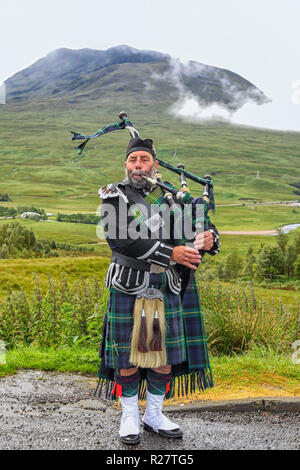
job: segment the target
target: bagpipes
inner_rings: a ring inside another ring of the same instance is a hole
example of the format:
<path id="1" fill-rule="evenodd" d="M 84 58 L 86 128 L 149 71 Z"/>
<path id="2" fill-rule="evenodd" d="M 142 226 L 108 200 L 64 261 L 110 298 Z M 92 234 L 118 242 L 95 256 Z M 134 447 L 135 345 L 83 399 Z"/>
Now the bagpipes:
<path id="1" fill-rule="evenodd" d="M 156 368 L 166 364 L 166 356 L 165 333 L 166 327 L 164 297 L 160 290 L 152 287 L 144 290 L 136 297 L 133 316 L 134 320 L 130 352 L 130 362 L 136 367 L 144 367 Z M 159 165 L 178 174 L 180 177 L 181 188 L 179 190 L 169 183 L 162 183 L 160 175 L 156 174 L 155 179 L 145 177 L 151 185 L 160 187 L 163 193 L 165 199 L 172 210 L 174 215 L 174 219 L 181 225 L 181 219 L 175 215 L 178 210 L 181 216 L 181 210 L 178 206 L 178 201 L 182 205 L 191 205 L 195 200 L 189 192 L 187 185 L 186 178 L 190 179 L 204 186 L 202 198 L 206 201 L 208 208 L 214 210 L 215 206 L 214 201 L 213 182 L 210 176 L 206 174 L 205 178 L 201 178 L 185 170 L 183 164 L 179 164 L 175 167 L 161 160 L 157 157 L 155 149 L 153 148 L 156 159 Z M 88 135 L 72 132 L 72 140 L 84 140 L 77 148 L 78 154 L 81 155 L 89 140 L 113 131 L 126 129 L 129 131 L 131 138 L 141 138 L 124 111 L 119 114 L 120 122 L 111 124 L 100 129 L 94 135 Z M 181 286 L 180 295 L 183 296 L 190 279 L 191 270 L 188 269 L 179 274 L 182 282 Z"/>
<path id="2" fill-rule="evenodd" d="M 209 175 L 205 175 L 205 177 L 201 178 L 185 170 L 183 164 L 179 164 L 175 167 L 159 159 L 156 154 L 156 159 L 161 166 L 176 173 L 180 176 L 181 190 L 164 184 L 159 176 L 154 180 L 149 181 L 151 184 L 160 186 L 164 193 L 164 196 L 170 206 L 174 203 L 174 199 L 184 204 L 190 204 L 194 199 L 189 192 L 185 178 L 187 178 L 204 186 L 202 196 L 208 204 L 208 209 L 215 210 L 215 206 L 213 186 L 213 181 Z M 119 113 L 120 122 L 111 124 L 100 129 L 94 135 L 89 135 L 81 134 L 71 131 L 72 135 L 72 140 L 85 140 L 78 146 L 74 148 L 78 150 L 78 155 L 82 155 L 83 152 L 89 140 L 93 139 L 105 134 L 113 131 L 126 129 L 129 131 L 131 138 L 140 138 L 138 131 L 134 127 L 132 123 L 125 112 Z"/>

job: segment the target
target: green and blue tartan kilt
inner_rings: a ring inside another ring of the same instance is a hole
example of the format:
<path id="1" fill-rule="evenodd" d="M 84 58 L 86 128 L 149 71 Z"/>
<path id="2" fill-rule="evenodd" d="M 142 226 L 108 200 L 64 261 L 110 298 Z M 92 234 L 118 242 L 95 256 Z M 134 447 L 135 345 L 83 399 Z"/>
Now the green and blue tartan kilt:
<path id="1" fill-rule="evenodd" d="M 170 391 L 166 397 L 168 398 L 174 395 L 176 385 L 178 395 L 185 395 L 196 391 L 196 385 L 201 391 L 213 385 L 203 319 L 194 275 L 188 284 L 182 297 L 174 294 L 169 290 L 165 273 L 159 274 L 150 274 L 150 280 L 149 287 L 159 288 L 163 292 L 165 304 L 166 326 L 166 341 L 167 363 L 172 365 L 172 377 Z M 106 398 L 110 397 L 114 379 L 114 371 L 118 369 L 134 367 L 129 363 L 131 336 L 133 325 L 133 313 L 136 296 L 125 294 L 111 287 L 105 318 L 100 353 L 102 360 L 99 372 L 99 383 L 96 392 L 101 393 L 104 382 L 106 386 Z M 140 398 L 145 397 L 145 377 L 142 369 L 141 374 L 142 380 L 140 386 Z"/>

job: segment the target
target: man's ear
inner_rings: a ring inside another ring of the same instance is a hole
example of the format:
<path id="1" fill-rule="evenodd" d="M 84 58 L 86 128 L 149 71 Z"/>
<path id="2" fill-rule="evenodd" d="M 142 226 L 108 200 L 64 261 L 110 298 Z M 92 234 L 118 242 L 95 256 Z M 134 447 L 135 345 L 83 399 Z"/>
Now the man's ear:
<path id="1" fill-rule="evenodd" d="M 159 165 L 158 161 L 155 159 L 155 169 L 156 171 Z"/>

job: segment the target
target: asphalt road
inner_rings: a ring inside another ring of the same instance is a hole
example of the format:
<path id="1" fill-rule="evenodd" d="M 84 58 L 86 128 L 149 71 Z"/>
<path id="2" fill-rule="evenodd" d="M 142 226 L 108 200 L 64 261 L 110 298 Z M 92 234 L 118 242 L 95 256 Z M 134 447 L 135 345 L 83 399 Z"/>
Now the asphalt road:
<path id="1" fill-rule="evenodd" d="M 23 371 L 16 375 L 0 379 L 0 449 L 59 449 L 128 450 L 128 447 L 120 442 L 118 433 L 121 411 L 108 403 L 91 398 L 91 392 L 95 385 L 95 379 L 75 375 L 48 373 L 37 371 Z M 230 412 L 200 411 L 184 412 L 167 414 L 184 429 L 184 436 L 182 440 L 167 440 L 143 430 L 140 443 L 129 450 L 172 450 L 177 451 L 211 449 L 225 450 L 244 449 L 291 449 L 295 450 L 300 448 L 300 413 L 294 412 L 277 413 L 264 411 L 240 412 Z"/>

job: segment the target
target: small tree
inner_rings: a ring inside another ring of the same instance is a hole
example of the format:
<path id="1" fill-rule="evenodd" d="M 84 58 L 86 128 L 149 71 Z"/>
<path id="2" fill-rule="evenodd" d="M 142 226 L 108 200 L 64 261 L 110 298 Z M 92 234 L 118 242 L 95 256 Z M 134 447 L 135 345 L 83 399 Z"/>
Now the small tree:
<path id="1" fill-rule="evenodd" d="M 288 247 L 287 247 L 284 259 L 285 273 L 286 274 L 288 278 L 293 274 L 294 270 L 294 265 L 296 258 L 296 253 L 293 245 L 288 245 Z"/>
<path id="2" fill-rule="evenodd" d="M 300 233 L 299 231 L 295 233 L 293 245 L 294 247 L 296 256 L 298 256 L 300 253 Z"/>
<path id="3" fill-rule="evenodd" d="M 299 279 L 300 279 L 300 254 L 299 254 L 294 264 L 294 273 L 296 278 Z"/>
<path id="4" fill-rule="evenodd" d="M 287 248 L 288 240 L 288 234 L 285 234 L 282 229 L 277 229 L 277 233 L 276 240 L 278 246 L 283 254 L 285 254 Z"/>
<path id="5" fill-rule="evenodd" d="M 235 251 L 231 253 L 226 257 L 226 258 L 223 265 L 221 263 L 218 267 L 218 274 L 219 278 L 224 279 L 233 279 L 237 278 L 240 273 L 241 270 L 243 265 L 243 262 L 239 254 Z"/>
<path id="6" fill-rule="evenodd" d="M 257 260 L 258 274 L 260 278 L 272 280 L 276 274 L 284 274 L 284 258 L 281 250 L 279 247 L 266 245 L 261 250 L 258 256 Z"/>
<path id="7" fill-rule="evenodd" d="M 9 250 L 6 244 L 3 244 L 0 248 L 0 257 L 1 259 L 5 259 L 9 258 Z"/>
<path id="8" fill-rule="evenodd" d="M 250 245 L 247 251 L 246 260 L 244 270 L 244 275 L 251 279 L 254 277 L 254 265 L 256 261 L 256 256 L 255 258 L 253 247 L 251 246 Z"/>

